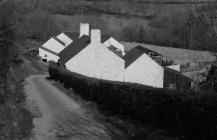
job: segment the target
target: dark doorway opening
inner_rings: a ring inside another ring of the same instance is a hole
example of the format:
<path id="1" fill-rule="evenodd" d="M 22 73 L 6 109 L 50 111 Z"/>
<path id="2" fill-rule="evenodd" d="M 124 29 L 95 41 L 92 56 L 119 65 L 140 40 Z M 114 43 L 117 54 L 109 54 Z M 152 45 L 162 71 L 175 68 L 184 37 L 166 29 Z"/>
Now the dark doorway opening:
<path id="1" fill-rule="evenodd" d="M 43 62 L 47 62 L 47 59 L 42 59 Z"/>

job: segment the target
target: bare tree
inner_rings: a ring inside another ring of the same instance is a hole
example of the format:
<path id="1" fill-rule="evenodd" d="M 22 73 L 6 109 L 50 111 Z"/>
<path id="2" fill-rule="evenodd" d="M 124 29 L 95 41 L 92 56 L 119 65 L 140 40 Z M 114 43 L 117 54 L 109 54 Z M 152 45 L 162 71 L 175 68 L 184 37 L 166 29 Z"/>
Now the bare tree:
<path id="1" fill-rule="evenodd" d="M 217 5 L 213 4 L 212 5 L 208 3 L 209 4 L 204 5 L 200 6 L 202 5 L 195 5 L 193 8 L 192 17 L 193 15 L 195 19 L 202 24 L 207 28 L 207 37 L 217 44 L 217 15 L 216 17 L 217 11 Z"/>
<path id="2" fill-rule="evenodd" d="M 209 55 L 208 58 L 204 58 L 206 57 L 201 53 L 198 55 L 193 55 L 193 56 L 189 54 L 189 59 L 193 60 L 193 63 L 192 61 L 190 71 L 187 72 L 191 79 L 193 79 L 194 83 L 194 88 L 196 93 L 198 93 L 198 92 L 203 85 L 199 85 L 203 82 L 205 82 L 206 79 L 205 79 L 209 70 L 209 65 L 206 64 L 208 63 L 206 63 L 209 58 Z"/>

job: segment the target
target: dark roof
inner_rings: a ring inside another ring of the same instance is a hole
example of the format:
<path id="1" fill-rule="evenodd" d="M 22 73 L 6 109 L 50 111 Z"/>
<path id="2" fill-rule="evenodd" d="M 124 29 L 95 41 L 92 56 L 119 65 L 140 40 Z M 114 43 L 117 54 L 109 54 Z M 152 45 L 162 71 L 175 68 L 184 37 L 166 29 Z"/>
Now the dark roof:
<path id="1" fill-rule="evenodd" d="M 63 50 L 59 53 L 60 59 L 63 64 L 64 64 L 69 60 L 76 55 L 87 46 L 90 42 L 90 37 L 85 35 L 81 37 L 76 40 Z"/>
<path id="2" fill-rule="evenodd" d="M 110 38 L 112 37 L 106 35 L 102 35 L 101 39 L 102 43 L 103 43 L 109 39 Z"/>
<path id="3" fill-rule="evenodd" d="M 149 55 L 154 56 L 162 56 L 162 55 L 156 52 L 141 46 L 137 46 L 137 49 Z"/>
<path id="4" fill-rule="evenodd" d="M 63 32 L 64 34 L 74 41 L 75 40 L 79 38 L 79 33 L 77 32 L 71 32 L 67 31 L 69 32 Z"/>
<path id="5" fill-rule="evenodd" d="M 61 41 L 61 40 L 54 36 L 53 38 L 58 42 L 64 46 L 65 46 L 65 43 Z"/>
<path id="6" fill-rule="evenodd" d="M 177 75 L 179 75 L 191 81 L 193 80 L 180 72 L 170 68 L 163 66 L 165 72 L 166 71 L 173 73 Z"/>
<path id="7" fill-rule="evenodd" d="M 46 51 L 58 56 L 59 55 L 55 52 L 42 46 L 38 47 Z"/>
<path id="8" fill-rule="evenodd" d="M 125 68 L 127 68 L 129 66 L 137 59 L 143 54 L 145 53 L 152 56 L 161 56 L 160 54 L 154 51 L 148 49 L 141 46 L 136 46 L 136 47 L 132 49 L 128 52 L 127 53 L 123 58 L 125 61 Z"/>
<path id="9" fill-rule="evenodd" d="M 123 56 L 121 51 L 117 50 L 117 48 L 112 45 L 108 47 L 108 49 L 118 56 L 122 58 Z"/>
<path id="10" fill-rule="evenodd" d="M 125 61 L 125 68 L 127 68 L 129 66 L 143 54 L 146 52 L 144 52 L 139 49 L 138 50 L 138 46 L 130 50 L 127 54 L 123 56 L 123 58 Z"/>

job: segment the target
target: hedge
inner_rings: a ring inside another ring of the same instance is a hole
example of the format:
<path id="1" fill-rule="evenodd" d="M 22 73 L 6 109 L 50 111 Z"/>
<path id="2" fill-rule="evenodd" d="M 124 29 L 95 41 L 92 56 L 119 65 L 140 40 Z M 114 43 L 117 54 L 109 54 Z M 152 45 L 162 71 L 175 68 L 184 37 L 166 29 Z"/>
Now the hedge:
<path id="1" fill-rule="evenodd" d="M 137 84 L 109 81 L 86 77 L 85 76 L 70 72 L 60 67 L 56 64 L 50 62 L 49 70 L 50 78 L 56 80 L 64 84 L 65 88 L 73 88 L 74 92 L 82 97 L 86 100 L 95 102 L 99 107 L 106 110 L 115 115 L 125 116 L 128 119 L 135 120 L 142 123 L 148 123 L 171 130 L 178 132 L 181 135 L 190 140 L 198 139 L 204 140 L 213 139 L 217 138 L 217 94 L 204 94 L 196 95 L 189 92 L 169 90 L 165 89 L 160 89 Z"/>

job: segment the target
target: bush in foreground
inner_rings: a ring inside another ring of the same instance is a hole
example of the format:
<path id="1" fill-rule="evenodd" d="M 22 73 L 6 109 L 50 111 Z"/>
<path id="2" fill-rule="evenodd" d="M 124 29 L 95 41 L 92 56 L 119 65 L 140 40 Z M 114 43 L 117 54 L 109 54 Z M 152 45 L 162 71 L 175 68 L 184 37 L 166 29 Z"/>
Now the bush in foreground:
<path id="1" fill-rule="evenodd" d="M 182 92 L 163 89 L 154 88 L 136 84 L 125 83 L 108 81 L 92 78 L 90 78 L 74 73 L 68 71 L 59 67 L 57 64 L 51 63 L 49 69 L 50 78 L 57 80 L 64 84 L 65 88 L 73 88 L 74 91 L 81 96 L 86 100 L 90 101 L 94 101 L 101 109 L 104 109 L 115 115 L 123 116 L 128 119 L 135 120 L 142 123 L 149 123 L 159 127 L 163 127 L 170 130 L 174 130 L 180 134 L 185 136 L 185 139 L 193 140 L 196 139 L 213 139 L 217 138 L 217 95 L 213 94 L 205 94 L 197 95 Z"/>

